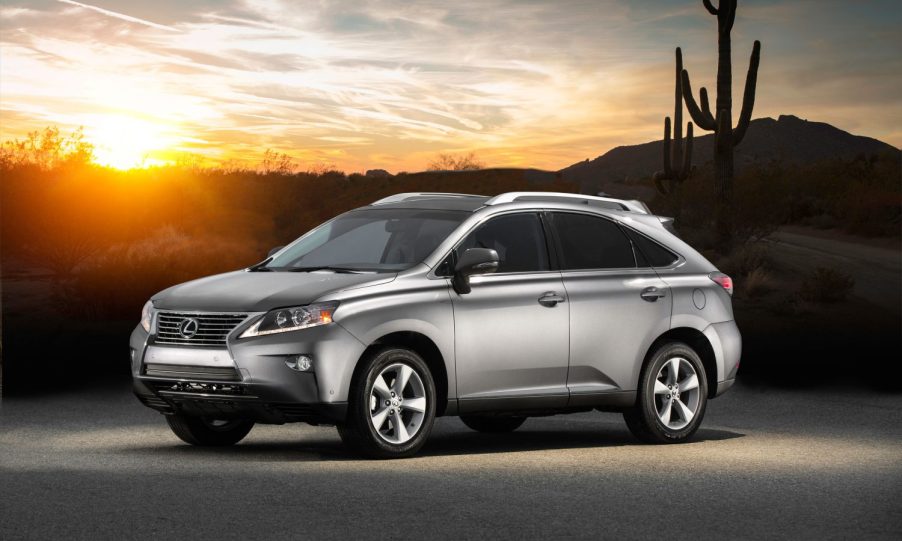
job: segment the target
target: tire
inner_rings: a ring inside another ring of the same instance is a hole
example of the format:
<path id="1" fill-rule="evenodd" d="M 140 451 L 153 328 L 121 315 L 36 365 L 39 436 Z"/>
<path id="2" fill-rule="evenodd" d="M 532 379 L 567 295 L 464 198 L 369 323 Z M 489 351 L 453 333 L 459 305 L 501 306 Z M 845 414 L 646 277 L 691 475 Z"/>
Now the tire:
<path id="1" fill-rule="evenodd" d="M 679 443 L 687 440 L 697 431 L 703 419 L 706 408 L 708 389 L 704 367 L 697 353 L 683 342 L 669 342 L 660 346 L 646 363 L 641 373 L 636 405 L 623 413 L 626 423 L 631 432 L 640 440 L 647 443 Z M 677 378 L 671 375 L 675 362 Z M 674 390 L 674 378 L 679 383 Z"/>
<path id="2" fill-rule="evenodd" d="M 168 424 L 173 433 L 186 443 L 198 446 L 223 446 L 234 445 L 243 439 L 254 426 L 254 422 L 246 419 L 220 420 L 176 414 L 165 416 Z"/>
<path id="3" fill-rule="evenodd" d="M 460 417 L 461 421 L 468 427 L 476 431 L 486 433 L 507 433 L 512 432 L 518 428 L 525 422 L 526 418 L 520 417 L 472 416 L 469 415 Z"/>
<path id="4" fill-rule="evenodd" d="M 416 454 L 429 437 L 434 423 L 436 408 L 436 393 L 433 379 L 427 365 L 417 353 L 409 349 L 389 346 L 361 360 L 360 370 L 355 376 L 349 392 L 348 414 L 344 423 L 338 425 L 338 432 L 343 442 L 358 453 L 373 458 L 404 458 Z"/>

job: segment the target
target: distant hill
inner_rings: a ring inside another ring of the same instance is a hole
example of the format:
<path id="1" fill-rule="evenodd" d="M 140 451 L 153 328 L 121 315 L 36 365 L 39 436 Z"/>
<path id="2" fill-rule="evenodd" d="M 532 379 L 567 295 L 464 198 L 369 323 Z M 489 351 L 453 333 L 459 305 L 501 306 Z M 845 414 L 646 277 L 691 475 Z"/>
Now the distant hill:
<path id="1" fill-rule="evenodd" d="M 751 121 L 744 140 L 735 150 L 735 162 L 738 171 L 747 163 L 764 163 L 777 162 L 803 165 L 834 158 L 852 159 L 861 154 L 867 155 L 888 152 L 900 152 L 895 147 L 872 138 L 854 135 L 825 123 L 809 121 L 790 115 L 781 115 L 778 119 L 762 118 Z M 653 192 L 651 184 L 626 186 L 627 181 L 648 178 L 656 171 L 662 169 L 663 140 L 643 144 L 617 147 L 594 159 L 576 163 L 559 171 L 563 180 L 578 183 L 584 193 L 604 191 L 613 195 L 635 197 L 650 197 Z M 711 166 L 714 140 L 713 133 L 694 137 L 693 164 L 699 167 Z"/>

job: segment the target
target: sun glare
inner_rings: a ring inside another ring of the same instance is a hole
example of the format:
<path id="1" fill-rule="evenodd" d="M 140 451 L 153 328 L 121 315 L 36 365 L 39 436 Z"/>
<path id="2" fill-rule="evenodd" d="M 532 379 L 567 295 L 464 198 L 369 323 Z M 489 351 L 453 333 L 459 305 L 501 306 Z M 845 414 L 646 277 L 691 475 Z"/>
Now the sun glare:
<path id="1" fill-rule="evenodd" d="M 105 116 L 85 125 L 87 138 L 95 145 L 95 159 L 97 163 L 119 169 L 140 168 L 165 164 L 166 160 L 160 159 L 160 155 L 168 150 L 174 142 L 172 138 L 162 126 L 142 119 L 121 115 Z"/>

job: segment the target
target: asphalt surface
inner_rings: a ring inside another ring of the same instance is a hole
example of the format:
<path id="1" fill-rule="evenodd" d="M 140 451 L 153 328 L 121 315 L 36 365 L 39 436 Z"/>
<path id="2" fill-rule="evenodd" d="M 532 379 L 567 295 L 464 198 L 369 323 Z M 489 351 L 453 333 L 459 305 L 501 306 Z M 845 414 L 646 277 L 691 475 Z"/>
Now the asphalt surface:
<path id="1" fill-rule="evenodd" d="M 666 446 L 642 445 L 632 438 L 617 414 L 592 413 L 531 419 L 513 435 L 484 435 L 471 432 L 456 418 L 440 419 L 421 457 L 392 461 L 361 461 L 344 450 L 333 428 L 302 425 L 257 426 L 243 443 L 228 449 L 193 448 L 172 436 L 160 415 L 139 405 L 126 388 L 40 397 L 4 399 L 0 413 L 0 539 L 194 538 L 199 539 L 466 539 L 487 536 L 493 539 L 574 538 L 753 538 L 834 539 L 902 538 L 902 394 L 879 394 L 843 389 L 777 390 L 739 386 L 712 402 L 696 442 Z"/>

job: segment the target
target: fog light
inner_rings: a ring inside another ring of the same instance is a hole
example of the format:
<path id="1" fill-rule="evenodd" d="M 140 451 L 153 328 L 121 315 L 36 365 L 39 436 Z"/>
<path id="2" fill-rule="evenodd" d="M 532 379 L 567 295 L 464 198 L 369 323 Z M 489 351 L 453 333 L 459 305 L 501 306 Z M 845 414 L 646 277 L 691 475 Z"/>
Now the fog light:
<path id="1" fill-rule="evenodd" d="M 300 355 L 298 356 L 289 358 L 285 362 L 288 367 L 294 370 L 299 371 L 307 371 L 311 369 L 313 361 L 312 358 L 306 355 Z"/>

